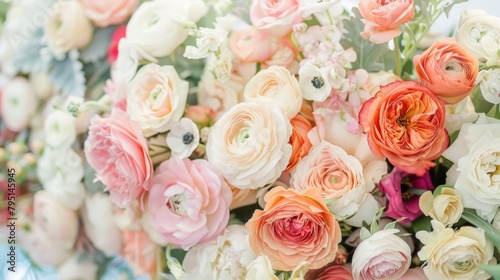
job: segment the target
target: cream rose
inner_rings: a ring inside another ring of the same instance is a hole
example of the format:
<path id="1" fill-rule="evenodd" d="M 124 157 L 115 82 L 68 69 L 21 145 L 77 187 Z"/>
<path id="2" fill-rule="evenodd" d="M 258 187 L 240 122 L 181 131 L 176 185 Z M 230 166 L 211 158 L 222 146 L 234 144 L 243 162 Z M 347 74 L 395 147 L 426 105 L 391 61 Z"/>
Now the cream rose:
<path id="1" fill-rule="evenodd" d="M 355 250 L 352 261 L 352 274 L 355 280 L 374 280 L 378 279 L 391 280 L 396 280 L 401 278 L 409 268 L 411 261 L 411 251 L 409 245 L 402 239 L 394 234 L 399 233 L 399 229 L 384 229 L 373 234 L 368 238 L 362 241 Z"/>
<path id="2" fill-rule="evenodd" d="M 244 280 L 253 280 L 257 279 L 264 280 L 280 280 L 274 273 L 275 273 L 270 262 L 269 258 L 264 255 L 260 255 L 247 266 L 248 272 Z"/>
<path id="3" fill-rule="evenodd" d="M 462 226 L 457 232 L 452 228 L 447 228 L 441 223 L 433 219 L 431 222 L 433 228 L 433 232 L 420 231 L 416 233 L 416 237 L 425 245 L 418 253 L 418 257 L 423 261 L 425 261 L 424 272 L 428 279 L 440 279 L 467 280 L 471 279 L 478 280 L 485 280 L 491 277 L 480 269 L 479 265 L 493 264 L 497 262 L 493 255 L 493 245 L 485 236 L 484 230 L 467 226 Z"/>
<path id="4" fill-rule="evenodd" d="M 286 167 L 292 152 L 291 146 L 288 142 L 291 134 L 291 126 L 290 122 L 279 108 L 264 104 L 243 102 L 234 106 L 219 119 L 212 128 L 207 141 L 206 152 L 208 160 L 218 169 L 229 184 L 242 189 L 250 188 L 255 189 L 275 181 Z"/>
<path id="5" fill-rule="evenodd" d="M 207 13 L 208 9 L 205 3 L 199 0 L 187 0 L 183 1 L 169 0 L 156 0 L 142 3 L 132 16 L 127 26 L 126 34 L 129 42 L 139 48 L 142 55 L 146 58 L 154 60 L 154 57 L 164 57 L 169 55 L 181 44 L 185 41 L 188 36 L 188 29 L 183 25 L 188 22 L 196 22 Z"/>
<path id="6" fill-rule="evenodd" d="M 267 69 L 259 71 L 247 84 L 244 90 L 244 101 L 255 101 L 272 104 L 275 104 L 282 109 L 285 115 L 291 120 L 301 109 L 303 100 L 300 86 L 297 80 L 285 67 L 279 66 L 272 66 Z"/>
<path id="7" fill-rule="evenodd" d="M 188 91 L 189 83 L 181 79 L 173 66 L 161 66 L 153 63 L 145 66 L 138 71 L 136 75 L 129 84 L 127 95 L 127 111 L 133 121 L 137 121 L 140 125 L 145 136 L 148 137 L 158 133 L 168 131 L 173 123 L 179 121 L 184 112 Z"/>
<path id="8" fill-rule="evenodd" d="M 493 66 L 500 66 L 500 56 L 498 52 L 500 48 L 500 19 L 493 16 L 489 15 L 483 10 L 467 10 L 462 12 L 460 19 L 458 30 L 456 35 L 457 41 L 461 43 L 463 47 L 471 52 L 478 58 L 480 65 Z"/>
<path id="9" fill-rule="evenodd" d="M 368 82 L 367 89 L 371 96 L 373 96 L 379 91 L 381 86 L 384 86 L 391 83 L 402 79 L 400 77 L 396 75 L 390 70 L 391 71 L 381 71 L 374 73 L 368 73 L 369 77 Z"/>
<path id="10" fill-rule="evenodd" d="M 487 117 L 481 113 L 475 124 L 467 123 L 463 125 L 457 138 L 453 144 L 442 155 L 455 163 L 447 173 L 447 185 L 453 185 L 460 195 L 462 199 L 464 207 L 475 209 L 480 216 L 487 221 L 491 221 L 495 215 L 496 211 L 500 205 L 500 120 Z"/>
<path id="11" fill-rule="evenodd" d="M 86 17 L 85 9 L 81 2 L 76 0 L 72 0 L 68 1 L 59 1 L 55 4 L 53 6 L 48 19 L 45 25 L 45 32 L 50 49 L 57 55 L 62 55 L 73 49 L 83 49 L 91 42 L 93 34 L 93 27 L 90 20 Z"/>
<path id="12" fill-rule="evenodd" d="M 20 77 L 16 77 L 9 82 L 3 90 L 3 92 L 0 96 L 0 114 L 4 123 L 9 130 L 19 132 L 27 128 L 30 122 L 31 118 L 35 113 L 37 104 L 37 99 L 33 88 L 25 78 Z"/>
<path id="13" fill-rule="evenodd" d="M 462 200 L 459 194 L 455 189 L 446 187 L 441 189 L 441 193 L 435 196 L 433 196 L 432 192 L 428 191 L 421 195 L 419 202 L 419 206 L 422 211 L 426 216 L 430 216 L 431 218 L 440 222 L 447 226 L 451 226 L 459 220 L 464 209 L 463 205 Z"/>

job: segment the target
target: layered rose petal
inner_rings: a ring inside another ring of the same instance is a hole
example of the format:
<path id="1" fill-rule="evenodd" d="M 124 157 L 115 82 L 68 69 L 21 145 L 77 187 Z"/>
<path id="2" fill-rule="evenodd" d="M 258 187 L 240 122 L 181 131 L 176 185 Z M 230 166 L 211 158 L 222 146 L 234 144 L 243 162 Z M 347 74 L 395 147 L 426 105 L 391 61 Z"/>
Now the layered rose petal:
<path id="1" fill-rule="evenodd" d="M 106 27 L 110 25 L 119 24 L 123 23 L 133 12 L 138 2 L 137 0 L 82 0 L 82 3 L 85 7 L 88 16 L 97 26 L 102 27 Z"/>
<path id="2" fill-rule="evenodd" d="M 264 30 L 274 36 L 280 37 L 285 35 L 291 31 L 294 24 L 299 23 L 301 19 L 301 14 L 299 8 L 299 4 L 297 0 L 254 0 L 250 10 L 250 17 L 252 24 L 259 28 Z"/>
<path id="3" fill-rule="evenodd" d="M 312 129 L 311 123 L 305 118 L 299 114 L 290 120 L 292 127 L 292 133 L 289 141 L 292 146 L 292 154 L 288 163 L 287 167 L 285 171 L 289 172 L 293 171 L 302 158 L 306 156 L 309 152 L 312 146 L 310 141 L 307 136 L 308 132 Z"/>
<path id="4" fill-rule="evenodd" d="M 263 211 L 257 209 L 245 226 L 250 230 L 250 245 L 256 254 L 262 254 L 268 257 L 274 269 L 278 270 L 293 271 L 302 261 L 309 261 L 312 269 L 321 268 L 335 259 L 335 255 L 341 238 L 340 227 L 333 214 L 329 212 L 321 197 L 320 191 L 314 188 L 310 188 L 302 192 L 292 189 L 286 190 L 282 187 L 276 187 L 266 194 L 265 199 L 267 203 Z"/>
<path id="5" fill-rule="evenodd" d="M 445 105 L 428 89 L 415 81 L 398 81 L 382 87 L 374 97 L 364 103 L 359 115 L 360 124 L 367 135 L 369 145 L 374 154 L 381 157 L 387 157 L 391 163 L 406 172 L 420 176 L 435 165 L 432 161 L 440 156 L 447 147 L 449 139 L 448 132 L 444 129 L 445 119 Z"/>

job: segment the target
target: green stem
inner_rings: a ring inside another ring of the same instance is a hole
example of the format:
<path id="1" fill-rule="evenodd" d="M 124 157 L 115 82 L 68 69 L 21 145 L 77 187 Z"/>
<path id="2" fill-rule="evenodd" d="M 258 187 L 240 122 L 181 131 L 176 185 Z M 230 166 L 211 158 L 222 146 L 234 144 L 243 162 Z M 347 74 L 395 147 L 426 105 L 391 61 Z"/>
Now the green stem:
<path id="1" fill-rule="evenodd" d="M 402 70 L 401 57 L 399 45 L 398 37 L 396 37 L 393 39 L 394 45 L 394 50 L 396 61 L 396 68 L 395 73 L 397 76 L 401 76 Z"/>

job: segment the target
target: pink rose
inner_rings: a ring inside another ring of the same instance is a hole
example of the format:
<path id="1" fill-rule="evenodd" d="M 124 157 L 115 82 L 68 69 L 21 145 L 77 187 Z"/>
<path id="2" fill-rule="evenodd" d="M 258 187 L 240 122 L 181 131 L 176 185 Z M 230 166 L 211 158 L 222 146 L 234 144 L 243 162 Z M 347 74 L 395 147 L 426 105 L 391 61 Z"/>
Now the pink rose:
<path id="1" fill-rule="evenodd" d="M 185 251 L 198 243 L 210 240 L 219 235 L 225 228 L 229 219 L 229 208 L 232 198 L 231 190 L 227 184 L 212 165 L 206 160 L 198 160 L 180 159 L 173 157 L 159 165 L 153 178 L 149 199 L 150 223 L 169 243 L 181 246 Z"/>
<path id="2" fill-rule="evenodd" d="M 119 27 L 118 27 L 114 32 L 111 39 L 111 43 L 109 47 L 108 48 L 108 61 L 110 65 L 114 63 L 117 60 L 118 56 L 118 49 L 119 43 L 121 39 L 126 37 L 126 26 L 124 25 Z"/>
<path id="3" fill-rule="evenodd" d="M 110 117 L 104 118 L 97 116 L 92 119 L 89 131 L 89 136 L 85 144 L 85 153 L 89 164 L 96 172 L 96 178 L 104 184 L 109 192 L 111 201 L 119 207 L 124 208 L 128 206 L 145 191 L 149 189 L 149 182 L 152 176 L 153 170 L 153 165 L 149 155 L 146 141 L 142 135 L 141 129 L 138 123 L 133 122 L 125 112 L 115 109 L 112 113 Z"/>
<path id="4" fill-rule="evenodd" d="M 361 14 L 364 19 L 363 21 L 365 25 L 364 30 L 361 34 L 363 38 L 367 39 L 376 44 L 380 44 L 385 43 L 400 35 L 402 32 L 398 27 L 414 18 L 414 9 L 413 0 L 395 0 L 391 1 L 381 0 L 361 0 L 359 4 L 359 9 Z"/>
<path id="5" fill-rule="evenodd" d="M 316 280 L 352 280 L 354 279 L 352 275 L 350 267 L 349 269 L 344 266 L 332 266 L 326 269 L 317 276 Z"/>
<path id="6" fill-rule="evenodd" d="M 389 200 L 389 206 L 385 215 L 394 219 L 398 219 L 405 216 L 407 218 L 402 222 L 410 222 L 422 215 L 419 205 L 419 200 L 420 196 L 412 189 L 425 190 L 433 190 L 434 187 L 428 172 L 420 177 L 403 171 L 396 167 L 395 167 L 390 174 L 386 176 L 380 181 L 379 186 L 381 192 L 387 196 Z"/>
<path id="7" fill-rule="evenodd" d="M 251 7 L 250 14 L 250 18 L 253 25 L 268 32 L 270 34 L 277 37 L 282 37 L 291 31 L 294 25 L 301 21 L 301 13 L 299 9 L 299 5 L 297 0 L 254 0 Z"/>
<path id="8" fill-rule="evenodd" d="M 133 13 L 137 5 L 138 0 L 82 0 L 82 3 L 84 6 L 88 16 L 97 26 L 102 27 L 106 27 L 111 25 L 120 24 L 127 20 L 129 16 Z"/>
<path id="9" fill-rule="evenodd" d="M 271 38 L 262 31 L 252 26 L 250 26 L 245 28 L 234 31 L 231 35 L 229 41 L 229 46 L 234 55 L 239 59 L 245 62 L 263 62 L 270 58 L 273 54 L 276 48 L 276 46 Z"/>

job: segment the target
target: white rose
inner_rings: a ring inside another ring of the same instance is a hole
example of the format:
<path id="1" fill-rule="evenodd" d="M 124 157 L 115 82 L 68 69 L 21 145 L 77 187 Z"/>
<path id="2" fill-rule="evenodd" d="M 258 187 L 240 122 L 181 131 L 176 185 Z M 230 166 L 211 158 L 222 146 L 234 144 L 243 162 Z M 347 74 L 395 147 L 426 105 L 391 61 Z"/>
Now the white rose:
<path id="1" fill-rule="evenodd" d="M 183 25 L 188 22 L 196 22 L 207 13 L 208 9 L 206 5 L 203 1 L 195 0 L 175 1 L 177 0 L 154 0 L 156 1 L 142 3 L 132 16 L 127 26 L 127 38 L 131 43 L 139 48 L 145 57 L 153 61 L 155 57 L 164 57 L 169 55 L 180 45 L 185 41 L 188 36 L 188 29 Z"/>
<path id="2" fill-rule="evenodd" d="M 9 82 L 3 90 L 3 92 L 0 96 L 1 97 L 0 104 L 1 108 L 0 113 L 4 123 L 9 130 L 20 132 L 28 127 L 31 117 L 35 113 L 37 105 L 37 99 L 34 90 L 26 78 L 16 77 Z"/>
<path id="3" fill-rule="evenodd" d="M 93 37 L 93 27 L 91 22 L 86 15 L 85 9 L 81 2 L 76 0 L 71 0 L 67 1 L 59 1 L 53 5 L 48 19 L 46 23 L 44 32 L 47 38 L 50 49 L 57 55 L 63 55 L 73 49 L 84 49 L 91 41 Z"/>
<path id="4" fill-rule="evenodd" d="M 285 115 L 290 119 L 291 119 L 297 115 L 301 108 L 303 99 L 299 84 L 297 80 L 285 67 L 279 66 L 272 66 L 267 69 L 259 71 L 247 84 L 244 90 L 244 101 L 256 101 L 271 104 L 275 104 L 282 109 Z"/>
<path id="5" fill-rule="evenodd" d="M 76 127 L 75 118 L 68 112 L 64 110 L 53 110 L 47 117 L 44 124 L 45 141 L 46 145 L 52 148 L 57 149 L 69 149 L 76 139 Z"/>
<path id="6" fill-rule="evenodd" d="M 259 256 L 254 260 L 247 266 L 248 274 L 246 275 L 245 280 L 252 280 L 256 279 L 263 280 L 277 280 L 279 279 L 274 273 L 270 260 L 265 256 L 261 255 L 262 256 Z"/>
<path id="7" fill-rule="evenodd" d="M 485 280 L 491 277 L 480 269 L 478 265 L 495 264 L 496 260 L 493 256 L 494 249 L 492 243 L 485 236 L 484 230 L 467 226 L 461 227 L 457 232 L 452 228 L 447 228 L 438 221 L 432 220 L 431 223 L 433 228 L 433 232 L 420 231 L 416 233 L 416 237 L 425 245 L 418 253 L 420 260 L 425 261 L 424 272 L 428 279 L 459 280 L 467 280 L 471 279 L 478 280 Z"/>
<path id="8" fill-rule="evenodd" d="M 173 66 L 162 66 L 155 64 L 148 64 L 139 70 L 136 75 L 129 84 L 127 95 L 127 111 L 133 121 L 137 121 L 143 130 L 143 134 L 147 137 L 170 130 L 172 124 L 180 120 L 184 112 L 188 91 L 189 83 L 181 79 Z"/>
<path id="9" fill-rule="evenodd" d="M 490 221 L 494 218 L 496 211 L 500 205 L 500 120 L 487 117 L 481 113 L 475 124 L 467 123 L 463 125 L 457 138 L 453 144 L 442 155 L 454 163 L 447 173 L 447 185 L 453 185 L 462 198 L 464 207 L 469 208 L 476 209 L 477 213 L 484 219 Z"/>
<path id="10" fill-rule="evenodd" d="M 500 66 L 500 55 L 497 53 L 500 48 L 500 19 L 493 16 L 489 15 L 483 10 L 476 10 L 467 10 L 462 12 L 456 37 L 457 37 L 457 41 L 461 43 L 463 47 L 472 52 L 478 59 L 481 65 L 492 66 Z"/>
<path id="11" fill-rule="evenodd" d="M 500 104 L 500 83 L 497 82 L 500 80 L 500 68 L 496 68 L 494 69 L 489 69 L 480 71 L 477 77 L 477 81 L 480 86 L 481 93 L 486 101 L 495 104 Z"/>
<path id="12" fill-rule="evenodd" d="M 78 221 L 77 214 L 73 211 L 65 207 L 52 198 L 49 192 L 43 190 L 35 193 L 34 198 L 33 209 L 34 221 L 30 225 L 30 229 L 28 233 L 23 247 L 34 261 L 39 264 L 45 264 L 53 266 L 57 266 L 72 254 L 74 245 L 78 235 Z"/>
<path id="13" fill-rule="evenodd" d="M 392 280 L 400 279 L 407 271 L 411 263 L 411 251 L 409 245 L 402 239 L 394 234 L 400 231 L 397 229 L 386 229 L 377 232 L 361 242 L 355 250 L 352 261 L 352 275 L 355 280 L 373 280 L 377 279 Z"/>
<path id="14" fill-rule="evenodd" d="M 186 272 L 185 279 L 243 279 L 247 273 L 247 266 L 256 258 L 249 244 L 249 231 L 242 225 L 229 225 L 221 235 L 210 241 L 196 245 L 189 250 L 185 257 L 182 265 Z"/>
<path id="15" fill-rule="evenodd" d="M 255 189 L 275 181 L 286 167 L 292 151 L 291 145 L 288 143 L 292 130 L 290 122 L 279 108 L 264 104 L 243 102 L 234 106 L 219 119 L 212 128 L 207 142 L 206 151 L 208 160 L 218 169 L 229 184 L 242 189 L 250 188 Z"/>
<path id="16" fill-rule="evenodd" d="M 101 251 L 107 256 L 111 256 L 120 253 L 122 242 L 122 237 L 121 232 L 114 220 L 113 206 L 108 196 L 103 193 L 95 193 L 86 197 L 84 207 L 82 210 L 82 217 L 85 233 L 95 247 Z"/>
<path id="17" fill-rule="evenodd" d="M 58 274 L 62 280 L 72 280 L 76 279 L 83 280 L 95 280 L 97 275 L 98 267 L 96 263 L 91 258 L 87 256 L 83 256 L 76 253 L 62 263 L 58 268 Z"/>
<path id="18" fill-rule="evenodd" d="M 455 189 L 446 187 L 447 188 L 442 188 L 441 193 L 438 195 L 434 196 L 430 190 L 421 195 L 419 202 L 419 206 L 422 211 L 426 216 L 430 216 L 431 218 L 440 222 L 447 226 L 450 226 L 457 222 L 460 218 L 464 209 L 463 205 L 462 200 L 459 194 Z"/>

